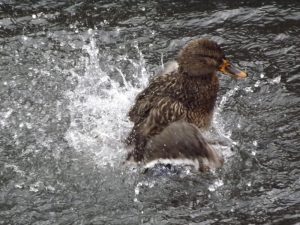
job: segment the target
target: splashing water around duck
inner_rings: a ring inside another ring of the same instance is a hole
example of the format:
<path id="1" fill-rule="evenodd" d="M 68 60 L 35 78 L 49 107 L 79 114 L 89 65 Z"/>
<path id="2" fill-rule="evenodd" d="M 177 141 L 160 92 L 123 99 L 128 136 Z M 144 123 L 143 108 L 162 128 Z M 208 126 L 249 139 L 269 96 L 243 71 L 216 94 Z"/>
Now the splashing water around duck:
<path id="1" fill-rule="evenodd" d="M 119 164 L 124 153 L 122 141 L 124 133 L 129 129 L 130 123 L 127 121 L 126 114 L 135 95 L 139 90 L 126 81 L 126 77 L 118 67 L 111 68 L 116 70 L 123 80 L 124 86 L 119 83 L 110 77 L 107 72 L 101 69 L 99 63 L 99 52 L 95 39 L 91 38 L 89 44 L 83 46 L 83 50 L 89 55 L 86 57 L 82 57 L 81 61 L 85 69 L 84 76 L 80 76 L 73 71 L 72 76 L 79 81 L 77 87 L 73 92 L 67 92 L 67 97 L 70 99 L 71 125 L 66 135 L 67 141 L 78 151 L 84 153 L 88 152 L 94 156 L 99 165 L 112 165 Z M 136 67 L 143 67 L 142 72 L 138 77 L 140 83 L 145 83 L 146 70 L 144 66 L 144 60 L 141 55 L 139 62 L 128 59 L 126 55 L 122 59 L 128 61 Z M 139 51 L 138 46 L 135 47 Z"/>
<path id="2" fill-rule="evenodd" d="M 98 165 L 118 165 L 123 161 L 126 156 L 123 141 L 127 133 L 132 126 L 127 119 L 126 115 L 136 95 L 141 89 L 134 86 L 126 80 L 127 74 L 124 74 L 121 69 L 112 65 L 111 68 L 116 71 L 123 81 L 123 85 L 109 76 L 108 72 L 101 69 L 99 62 L 99 51 L 96 45 L 96 40 L 90 37 L 90 43 L 83 46 L 82 50 L 87 53 L 88 57 L 81 57 L 80 61 L 85 69 L 83 77 L 73 71 L 72 76 L 79 81 L 77 87 L 73 92 L 65 93 L 70 100 L 71 125 L 66 135 L 67 140 L 78 152 L 85 153 L 88 151 Z M 122 60 L 126 61 L 133 65 L 136 70 L 134 75 L 143 89 L 148 82 L 149 75 L 147 71 L 144 58 L 136 43 L 132 46 L 137 50 L 138 60 L 129 59 L 127 55 L 122 56 Z M 217 108 L 214 113 L 216 116 L 213 121 L 213 126 L 215 133 L 220 136 L 224 136 L 223 125 L 218 113 L 219 109 Z M 225 158 L 231 155 L 230 147 L 226 146 L 222 146 L 222 153 Z M 204 132 L 207 137 L 211 134 Z M 219 108 L 222 109 L 222 101 Z M 226 135 L 229 141 L 230 135 Z M 100 57 L 109 57 L 102 55 Z M 228 97 L 231 97 L 229 92 Z"/>
<path id="3" fill-rule="evenodd" d="M 220 47 L 213 41 L 206 39 L 197 39 L 189 42 L 183 47 L 178 56 L 178 68 L 170 72 L 161 72 L 152 80 L 147 88 L 137 95 L 135 102 L 128 114 L 131 121 L 133 121 L 134 125 L 126 141 L 127 145 L 133 145 L 133 149 L 129 154 L 127 159 L 132 161 L 145 163 L 147 167 L 151 167 L 158 161 L 163 164 L 173 164 L 179 160 L 184 164 L 193 164 L 197 170 L 206 171 L 213 167 L 219 167 L 223 165 L 223 160 L 219 152 L 214 149 L 206 138 L 201 133 L 200 129 L 207 129 L 211 126 L 211 122 L 219 88 L 219 82 L 217 72 L 218 70 L 230 75 L 243 78 L 247 76 L 245 72 L 238 69 L 230 65 Z"/>

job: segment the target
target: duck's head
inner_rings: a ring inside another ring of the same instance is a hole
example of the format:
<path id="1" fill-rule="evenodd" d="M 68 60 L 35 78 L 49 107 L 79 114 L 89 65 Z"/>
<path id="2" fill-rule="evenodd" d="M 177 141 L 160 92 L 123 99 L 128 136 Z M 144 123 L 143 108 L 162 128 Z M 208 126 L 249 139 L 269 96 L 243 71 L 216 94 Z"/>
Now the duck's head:
<path id="1" fill-rule="evenodd" d="M 178 56 L 179 70 L 182 73 L 188 74 L 190 76 L 205 76 L 209 75 L 214 74 L 218 71 L 231 75 L 231 76 L 244 78 L 247 77 L 246 72 L 234 67 L 227 61 L 223 52 L 219 45 L 215 42 L 207 39 L 194 39 L 196 40 L 189 41 L 180 51 Z"/>

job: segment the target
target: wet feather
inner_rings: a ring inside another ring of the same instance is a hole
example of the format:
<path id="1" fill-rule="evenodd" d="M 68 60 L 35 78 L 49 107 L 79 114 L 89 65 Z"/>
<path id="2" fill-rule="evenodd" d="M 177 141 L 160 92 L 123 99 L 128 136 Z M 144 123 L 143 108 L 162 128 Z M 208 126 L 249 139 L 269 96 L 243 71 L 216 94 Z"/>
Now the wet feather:
<path id="1" fill-rule="evenodd" d="M 197 39 L 191 41 L 180 50 L 177 60 L 178 66 L 174 63 L 166 69 L 158 74 L 149 84 L 147 88 L 138 94 L 133 105 L 128 114 L 129 118 L 134 124 L 132 129 L 126 141 L 127 145 L 133 145 L 133 150 L 129 152 L 127 160 L 148 164 L 159 159 L 185 159 L 196 160 L 199 166 L 199 170 L 203 171 L 211 166 L 220 167 L 223 162 L 221 155 L 212 147 L 201 133 L 201 129 L 206 129 L 210 126 L 219 87 L 219 83 L 217 72 L 221 68 L 222 61 L 225 57 L 223 52 L 219 46 L 213 41 L 205 39 Z"/>

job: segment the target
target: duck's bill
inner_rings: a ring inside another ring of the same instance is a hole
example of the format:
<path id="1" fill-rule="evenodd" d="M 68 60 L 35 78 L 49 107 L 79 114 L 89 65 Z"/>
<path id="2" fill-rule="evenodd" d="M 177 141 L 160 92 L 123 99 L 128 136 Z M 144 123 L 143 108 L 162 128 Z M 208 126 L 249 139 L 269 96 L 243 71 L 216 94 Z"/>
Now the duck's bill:
<path id="1" fill-rule="evenodd" d="M 235 77 L 243 78 L 247 77 L 247 73 L 246 72 L 235 67 L 230 64 L 227 60 L 223 59 L 223 62 L 220 69 L 221 72 L 228 74 Z"/>

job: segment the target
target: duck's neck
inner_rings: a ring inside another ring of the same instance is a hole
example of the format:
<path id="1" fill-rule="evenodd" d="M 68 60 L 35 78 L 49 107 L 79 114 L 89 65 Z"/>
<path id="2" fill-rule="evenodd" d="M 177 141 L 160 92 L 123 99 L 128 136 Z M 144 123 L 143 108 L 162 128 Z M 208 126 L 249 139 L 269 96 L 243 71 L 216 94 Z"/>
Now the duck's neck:
<path id="1" fill-rule="evenodd" d="M 219 88 L 219 82 L 217 74 L 211 74 L 200 76 L 191 76 L 187 79 L 187 75 L 181 74 L 181 76 L 186 76 L 181 78 L 182 85 L 182 89 L 185 94 L 184 97 L 183 102 L 186 107 L 192 110 L 196 110 L 199 109 L 203 110 L 212 111 L 214 107 L 216 101 L 217 95 Z"/>

